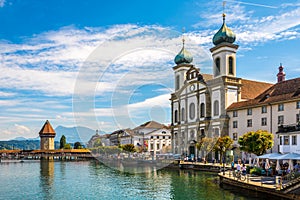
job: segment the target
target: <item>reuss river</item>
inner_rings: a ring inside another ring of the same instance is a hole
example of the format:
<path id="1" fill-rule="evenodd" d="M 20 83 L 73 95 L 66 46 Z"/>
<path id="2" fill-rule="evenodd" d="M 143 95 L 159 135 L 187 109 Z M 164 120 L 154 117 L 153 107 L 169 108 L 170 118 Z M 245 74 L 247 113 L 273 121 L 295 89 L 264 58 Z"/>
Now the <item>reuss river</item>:
<path id="1" fill-rule="evenodd" d="M 92 161 L 70 162 L 26 161 L 22 163 L 0 163 L 0 199 L 90 199 L 136 199 L 140 200 L 147 199 L 203 199 L 208 200 L 229 199 L 257 199 L 258 196 L 251 196 L 248 192 L 230 188 L 224 189 L 219 186 L 218 182 L 218 178 L 215 174 L 203 172 L 172 170 L 160 170 L 147 173 L 130 174 L 114 170 L 106 166 Z M 263 197 L 259 196 L 262 200 Z"/>

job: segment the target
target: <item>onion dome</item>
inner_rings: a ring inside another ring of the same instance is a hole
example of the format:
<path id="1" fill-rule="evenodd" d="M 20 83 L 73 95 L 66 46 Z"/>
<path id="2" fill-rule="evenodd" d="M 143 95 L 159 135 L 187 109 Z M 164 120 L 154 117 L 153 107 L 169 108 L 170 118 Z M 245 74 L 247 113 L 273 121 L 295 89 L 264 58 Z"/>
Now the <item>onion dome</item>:
<path id="1" fill-rule="evenodd" d="M 187 51 L 184 46 L 184 38 L 183 41 L 183 46 L 181 50 L 176 56 L 174 60 L 174 61 L 177 65 L 180 64 L 186 63 L 187 64 L 191 63 L 193 60 L 193 58 L 191 54 L 189 54 L 191 53 Z"/>
<path id="2" fill-rule="evenodd" d="M 225 21 L 225 16 L 227 15 L 223 14 L 223 22 L 222 26 L 219 30 L 214 36 L 213 38 L 213 42 L 216 46 L 217 45 L 224 42 L 233 43 L 234 43 L 235 39 L 236 39 L 236 37 L 233 31 L 227 27 Z"/>

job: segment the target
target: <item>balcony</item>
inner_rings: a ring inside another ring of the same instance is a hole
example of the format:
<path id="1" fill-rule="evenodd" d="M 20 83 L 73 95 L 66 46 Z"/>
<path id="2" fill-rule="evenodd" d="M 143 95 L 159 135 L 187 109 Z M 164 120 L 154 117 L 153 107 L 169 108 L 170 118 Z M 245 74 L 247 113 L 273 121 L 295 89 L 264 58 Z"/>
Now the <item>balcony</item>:
<path id="1" fill-rule="evenodd" d="M 278 126 L 278 130 L 277 133 L 286 133 L 291 132 L 300 131 L 300 124 L 298 123 L 296 124 L 282 125 Z"/>

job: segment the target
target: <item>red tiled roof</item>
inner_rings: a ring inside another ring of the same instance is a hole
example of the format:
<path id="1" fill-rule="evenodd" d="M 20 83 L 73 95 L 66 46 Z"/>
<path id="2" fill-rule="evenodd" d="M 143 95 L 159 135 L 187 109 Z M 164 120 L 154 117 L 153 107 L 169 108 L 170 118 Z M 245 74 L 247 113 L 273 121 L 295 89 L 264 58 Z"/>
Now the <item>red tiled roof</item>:
<path id="1" fill-rule="evenodd" d="M 300 99 L 300 78 L 296 78 L 278 83 L 275 84 L 260 94 L 254 99 L 253 99 L 246 101 L 234 103 L 230 105 L 227 109 L 228 110 L 235 110 L 240 108 L 251 107 L 258 105 L 262 105 L 272 103 L 274 103 L 291 100 Z"/>
<path id="2" fill-rule="evenodd" d="M 47 120 L 43 126 L 39 133 L 39 135 L 50 135 L 55 136 L 55 134 L 56 134 L 49 121 Z"/>
<path id="3" fill-rule="evenodd" d="M 251 99 L 253 99 L 266 90 L 272 86 L 274 84 L 269 83 L 256 81 L 244 79 L 241 79 L 242 86 L 241 87 L 241 93 L 242 97 L 241 98 L 246 100 Z"/>

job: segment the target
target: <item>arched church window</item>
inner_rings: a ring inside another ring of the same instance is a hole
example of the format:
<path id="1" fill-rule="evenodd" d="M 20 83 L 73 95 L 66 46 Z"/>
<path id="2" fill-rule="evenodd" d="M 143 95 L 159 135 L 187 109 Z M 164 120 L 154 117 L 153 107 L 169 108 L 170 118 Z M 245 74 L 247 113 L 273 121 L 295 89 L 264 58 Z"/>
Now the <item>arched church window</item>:
<path id="1" fill-rule="evenodd" d="M 185 121 L 185 109 L 183 107 L 181 110 L 181 121 Z"/>
<path id="2" fill-rule="evenodd" d="M 194 139 L 195 137 L 195 132 L 196 131 L 192 130 L 190 132 L 190 139 Z"/>
<path id="3" fill-rule="evenodd" d="M 202 103 L 200 105 L 200 117 L 205 117 L 205 105 L 206 104 Z"/>
<path id="4" fill-rule="evenodd" d="M 174 122 L 177 123 L 178 121 L 178 110 L 175 110 L 174 115 Z"/>
<path id="5" fill-rule="evenodd" d="M 195 117 L 195 104 L 193 103 L 191 103 L 189 107 L 189 113 L 190 119 L 194 119 Z"/>
<path id="6" fill-rule="evenodd" d="M 179 75 L 176 76 L 175 85 L 175 90 L 178 90 L 179 89 L 179 85 L 180 77 Z"/>
<path id="7" fill-rule="evenodd" d="M 216 100 L 214 102 L 214 116 L 219 116 L 219 102 L 220 101 Z"/>
<path id="8" fill-rule="evenodd" d="M 229 57 L 228 64 L 229 70 L 229 74 L 233 75 L 234 74 L 233 69 L 233 57 Z"/>
<path id="9" fill-rule="evenodd" d="M 216 66 L 215 71 L 215 76 L 221 75 L 220 74 L 220 58 L 216 58 L 215 63 Z"/>

